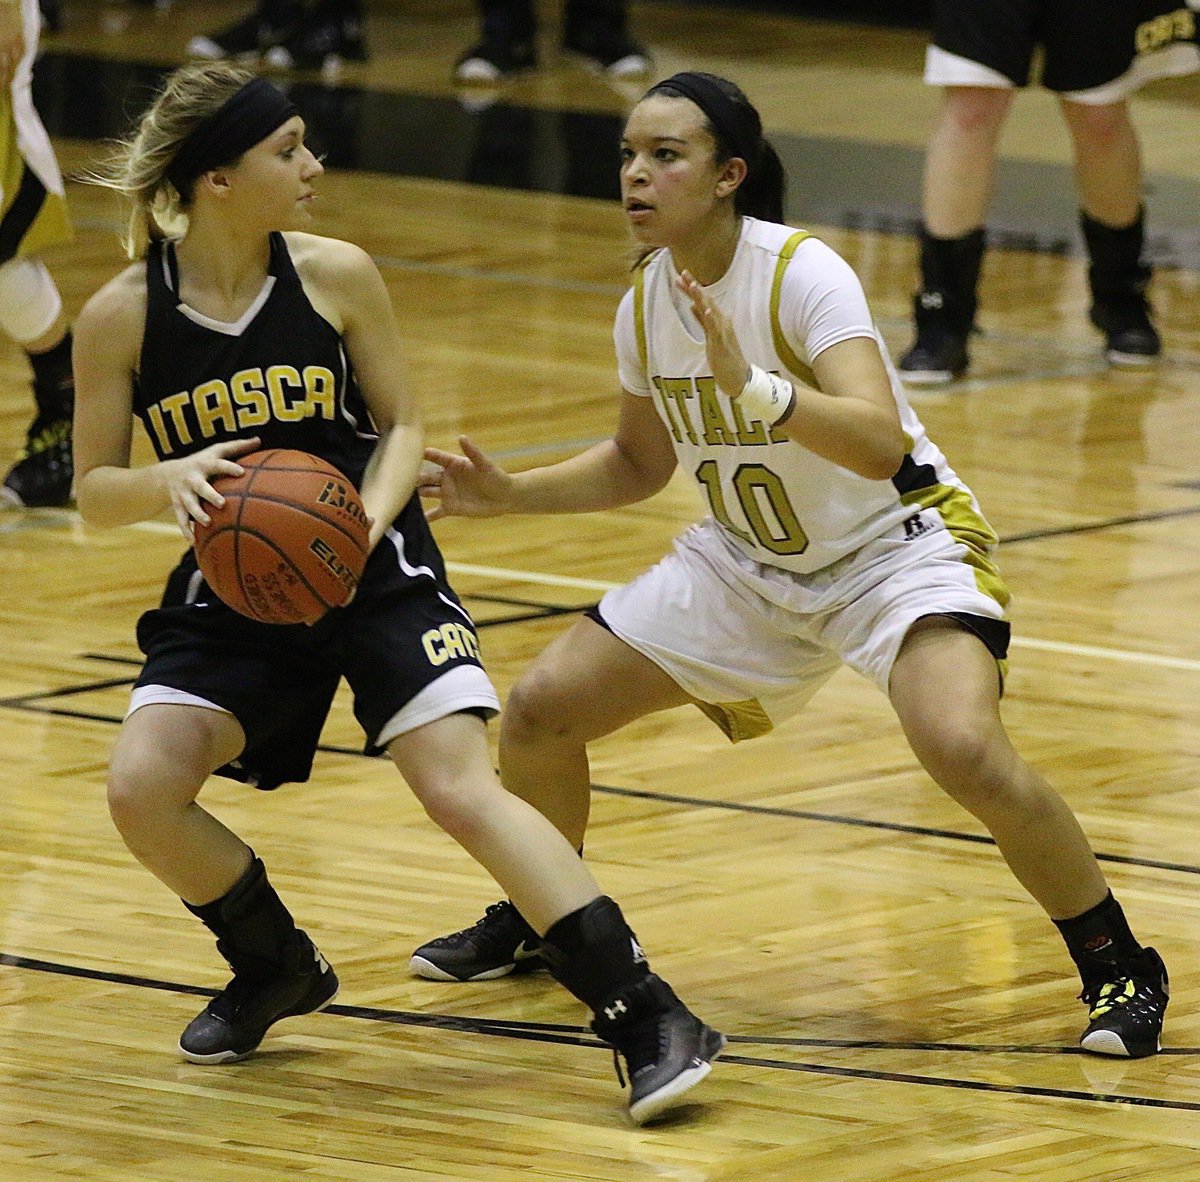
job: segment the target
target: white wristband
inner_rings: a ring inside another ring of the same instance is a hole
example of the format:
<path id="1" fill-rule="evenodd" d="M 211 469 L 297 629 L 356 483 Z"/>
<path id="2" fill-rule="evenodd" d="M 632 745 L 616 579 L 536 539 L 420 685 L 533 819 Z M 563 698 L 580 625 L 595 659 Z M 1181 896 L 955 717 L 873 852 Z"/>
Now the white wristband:
<path id="1" fill-rule="evenodd" d="M 736 401 L 747 419 L 756 418 L 771 426 L 778 425 L 788 417 L 794 408 L 796 400 L 795 391 L 791 382 L 784 378 L 770 373 L 752 363 L 749 376 Z"/>

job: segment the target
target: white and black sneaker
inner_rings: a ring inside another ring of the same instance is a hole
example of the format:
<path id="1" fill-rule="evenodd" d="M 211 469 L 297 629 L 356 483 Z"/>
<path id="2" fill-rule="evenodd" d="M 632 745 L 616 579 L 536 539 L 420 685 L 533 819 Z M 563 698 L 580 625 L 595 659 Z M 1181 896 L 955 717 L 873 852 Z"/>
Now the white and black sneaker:
<path id="1" fill-rule="evenodd" d="M 598 1037 L 613 1047 L 618 1078 L 623 1087 L 626 1081 L 620 1067 L 620 1056 L 625 1059 L 629 1088 L 629 1114 L 636 1124 L 643 1125 L 661 1116 L 710 1073 L 713 1061 L 726 1046 L 726 1038 L 691 1013 L 666 982 L 653 973 L 621 991 L 598 1010 L 590 1027 Z"/>
<path id="2" fill-rule="evenodd" d="M 433 940 L 417 948 L 410 959 L 409 968 L 414 975 L 431 980 L 467 982 L 492 979 L 544 969 L 546 965 L 540 953 L 541 940 L 509 900 L 489 905 L 480 921 L 465 929 Z"/>

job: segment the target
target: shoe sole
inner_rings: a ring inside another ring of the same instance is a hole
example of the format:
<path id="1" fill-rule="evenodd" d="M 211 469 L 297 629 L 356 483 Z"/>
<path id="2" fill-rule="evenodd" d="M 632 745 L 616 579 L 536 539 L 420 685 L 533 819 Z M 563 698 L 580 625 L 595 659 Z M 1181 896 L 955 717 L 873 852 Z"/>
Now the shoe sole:
<path id="1" fill-rule="evenodd" d="M 1111 1057 L 1134 1058 L 1147 1057 L 1156 1053 L 1161 1049 L 1161 1042 L 1157 1041 L 1153 1049 L 1148 1049 L 1135 1053 L 1128 1049 L 1125 1043 L 1116 1032 L 1108 1030 L 1100 1030 L 1084 1037 L 1080 1042 L 1081 1048 L 1091 1053 Z"/>
<path id="2" fill-rule="evenodd" d="M 938 371 L 910 371 L 900 370 L 899 373 L 904 384 L 918 386 L 929 386 L 944 385 L 954 381 L 963 376 L 964 371 L 957 373 L 948 370 Z"/>
<path id="3" fill-rule="evenodd" d="M 718 1032 L 710 1031 L 711 1037 L 704 1048 L 709 1056 L 694 1067 L 682 1072 L 662 1088 L 629 1106 L 629 1114 L 634 1123 L 641 1126 L 655 1119 L 670 1109 L 676 1101 L 689 1092 L 711 1073 L 713 1063 L 728 1044 L 726 1037 Z"/>
<path id="4" fill-rule="evenodd" d="M 547 968 L 540 957 L 529 957 L 520 961 L 500 966 L 466 977 L 457 976 L 441 968 L 430 960 L 414 954 L 410 959 L 409 969 L 412 974 L 423 979 L 444 982 L 466 983 L 498 979 L 510 975 L 521 975 Z"/>
<path id="5" fill-rule="evenodd" d="M 199 1065 L 216 1065 L 244 1060 L 253 1054 L 261 1044 L 261 1040 L 244 1052 L 224 1051 L 209 1055 L 202 1055 L 189 1051 L 183 1046 L 182 1041 L 178 1044 L 179 1051 L 188 1062 Z M 340 981 L 330 995 L 318 1005 L 309 1009 L 293 1010 L 280 1015 L 267 1029 L 268 1031 L 278 1022 L 290 1017 L 320 1012 L 333 1003 L 340 991 Z"/>
<path id="6" fill-rule="evenodd" d="M 1106 361 L 1112 366 L 1117 368 L 1138 370 L 1150 368 L 1158 364 L 1161 359 L 1160 355 L 1133 354 L 1114 350 L 1108 350 L 1105 354 Z"/>

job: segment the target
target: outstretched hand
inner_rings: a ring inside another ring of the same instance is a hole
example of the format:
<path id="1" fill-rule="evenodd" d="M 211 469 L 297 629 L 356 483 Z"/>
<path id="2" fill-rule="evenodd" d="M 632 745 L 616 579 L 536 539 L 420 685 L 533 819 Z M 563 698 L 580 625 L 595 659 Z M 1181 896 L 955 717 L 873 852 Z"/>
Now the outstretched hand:
<path id="1" fill-rule="evenodd" d="M 722 392 L 732 399 L 738 397 L 746 383 L 749 371 L 749 365 L 740 347 L 732 323 L 729 318 L 711 299 L 703 287 L 688 270 L 683 270 L 678 281 L 679 289 L 686 295 L 705 334 L 706 353 L 713 376 Z"/>
<path id="2" fill-rule="evenodd" d="M 173 460 L 161 461 L 160 468 L 173 513 L 185 538 L 190 544 L 194 536 L 194 522 L 210 525 L 211 519 L 203 506 L 207 503 L 219 509 L 226 500 L 210 483 L 217 476 L 242 476 L 245 470 L 233 457 L 252 452 L 260 447 L 260 439 L 255 438 L 215 444 L 196 453 Z"/>
<path id="3" fill-rule="evenodd" d="M 494 463 L 465 436 L 459 436 L 461 455 L 430 447 L 425 449 L 425 464 L 418 479 L 418 489 L 421 496 L 438 503 L 426 508 L 425 517 L 431 522 L 449 516 L 487 517 L 503 514 L 512 510 L 512 476 Z"/>

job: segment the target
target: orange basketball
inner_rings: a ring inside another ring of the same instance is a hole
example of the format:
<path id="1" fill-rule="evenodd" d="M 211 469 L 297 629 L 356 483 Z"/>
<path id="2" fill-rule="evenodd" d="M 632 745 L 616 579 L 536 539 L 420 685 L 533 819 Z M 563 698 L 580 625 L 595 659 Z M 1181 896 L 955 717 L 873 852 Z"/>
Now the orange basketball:
<path id="1" fill-rule="evenodd" d="M 351 598 L 365 567 L 368 549 L 368 521 L 358 492 L 344 475 L 321 458 L 297 450 L 269 449 L 236 458 L 245 471 L 241 477 L 217 477 L 211 484 L 227 499 L 222 509 L 205 504 L 212 524 L 195 524 L 194 545 L 199 567 L 212 590 L 232 609 L 259 622 L 274 624 L 312 623 Z"/>

